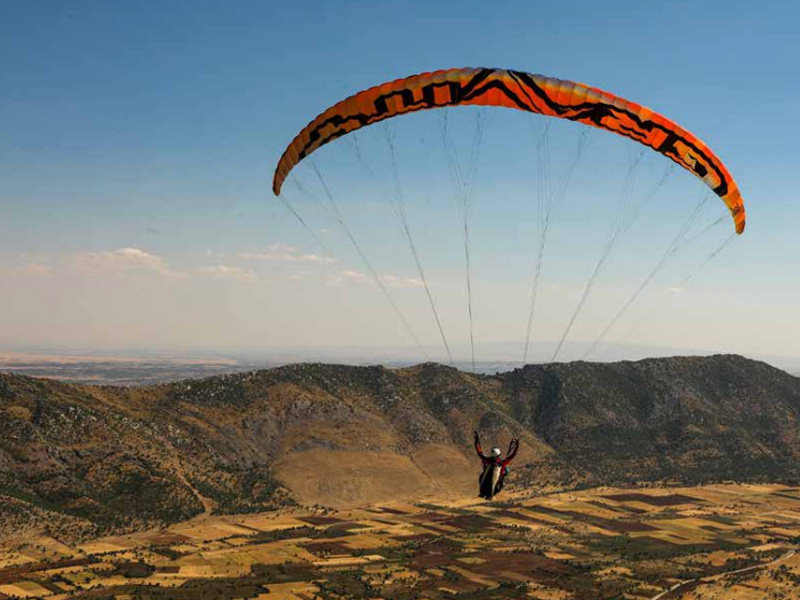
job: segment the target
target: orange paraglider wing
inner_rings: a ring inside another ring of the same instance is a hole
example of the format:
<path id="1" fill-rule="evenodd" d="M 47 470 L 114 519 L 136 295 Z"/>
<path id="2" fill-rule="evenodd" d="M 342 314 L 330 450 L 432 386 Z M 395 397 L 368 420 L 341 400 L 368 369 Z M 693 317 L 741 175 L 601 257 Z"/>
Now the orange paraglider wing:
<path id="1" fill-rule="evenodd" d="M 506 107 L 574 121 L 616 133 L 641 143 L 668 157 L 704 181 L 726 204 L 732 215 L 737 233 L 742 233 L 745 226 L 745 212 L 742 198 L 736 183 L 720 159 L 698 138 L 672 121 L 649 109 L 599 89 L 574 82 L 511 70 L 482 68 L 463 68 L 424 73 L 382 84 L 353 95 L 321 113 L 299 133 L 283 153 L 274 174 L 273 191 L 278 196 L 284 181 L 294 166 L 321 146 L 352 131 L 394 116 L 425 109 L 464 105 L 482 105 Z"/>

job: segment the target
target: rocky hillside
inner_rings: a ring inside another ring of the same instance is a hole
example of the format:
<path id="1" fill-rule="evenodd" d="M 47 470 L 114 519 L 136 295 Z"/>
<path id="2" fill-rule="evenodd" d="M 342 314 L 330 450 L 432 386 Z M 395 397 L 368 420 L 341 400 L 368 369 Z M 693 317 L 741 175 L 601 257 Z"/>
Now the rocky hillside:
<path id="1" fill-rule="evenodd" d="M 132 388 L 85 386 L 0 374 L 0 539 L 31 527 L 44 527 L 61 536 L 82 537 L 105 531 L 141 528 L 181 520 L 206 511 L 225 512 L 261 511 L 292 502 L 343 505 L 428 496 L 474 493 L 478 468 L 471 446 L 472 429 L 480 430 L 487 444 L 506 445 L 513 435 L 523 442 L 509 485 L 532 489 L 666 480 L 694 483 L 728 479 L 800 481 L 800 380 L 768 365 L 733 355 L 661 359 L 603 364 L 580 362 L 528 367 L 493 376 L 474 375 L 431 363 L 403 369 L 310 364 L 163 385 Z"/>

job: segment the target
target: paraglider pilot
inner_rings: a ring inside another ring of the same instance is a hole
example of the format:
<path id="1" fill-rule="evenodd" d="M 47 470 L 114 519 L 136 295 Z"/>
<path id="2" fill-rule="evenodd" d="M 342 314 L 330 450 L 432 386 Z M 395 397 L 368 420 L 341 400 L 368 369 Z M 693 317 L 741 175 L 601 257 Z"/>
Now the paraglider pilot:
<path id="1" fill-rule="evenodd" d="M 479 496 L 486 499 L 492 499 L 494 495 L 500 492 L 503 486 L 505 478 L 508 472 L 508 465 L 515 457 L 519 447 L 519 441 L 516 437 L 512 439 L 504 459 L 501 450 L 497 447 L 492 448 L 488 457 L 484 455 L 481 448 L 479 434 L 475 430 L 474 435 L 475 450 L 482 461 L 483 470 L 479 478 L 480 488 Z"/>

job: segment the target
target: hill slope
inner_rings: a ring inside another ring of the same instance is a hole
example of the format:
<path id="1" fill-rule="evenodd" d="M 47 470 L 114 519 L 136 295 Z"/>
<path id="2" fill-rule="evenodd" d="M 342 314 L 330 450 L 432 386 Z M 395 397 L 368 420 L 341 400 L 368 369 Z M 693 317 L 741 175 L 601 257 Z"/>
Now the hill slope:
<path id="1" fill-rule="evenodd" d="M 564 487 L 662 480 L 696 483 L 727 479 L 794 481 L 800 479 L 800 380 L 762 363 L 734 356 L 659 359 L 603 364 L 581 362 L 528 367 L 493 376 L 472 375 L 433 363 L 393 371 L 382 367 L 299 365 L 173 384 L 132 388 L 81 386 L 0 373 L 0 537 L 41 524 L 70 537 L 90 536 L 105 530 L 133 529 L 181 520 L 210 509 L 219 512 L 261 511 L 292 501 L 336 505 L 473 493 L 478 467 L 471 446 L 472 429 L 480 429 L 486 443 L 506 444 L 511 436 L 521 437 L 522 447 L 512 473 L 511 485 Z"/>

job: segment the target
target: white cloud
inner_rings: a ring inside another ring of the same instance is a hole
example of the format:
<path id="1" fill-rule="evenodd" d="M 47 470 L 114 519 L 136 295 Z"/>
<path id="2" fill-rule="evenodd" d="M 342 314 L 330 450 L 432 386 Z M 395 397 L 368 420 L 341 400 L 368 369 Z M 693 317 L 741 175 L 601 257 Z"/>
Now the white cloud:
<path id="1" fill-rule="evenodd" d="M 363 272 L 352 270 L 341 270 L 341 276 L 345 279 L 353 282 L 360 283 L 367 281 L 368 275 Z"/>
<path id="2" fill-rule="evenodd" d="M 308 262 L 324 264 L 330 264 L 338 262 L 336 258 L 322 256 L 315 254 L 304 254 L 297 257 L 300 262 Z"/>
<path id="3" fill-rule="evenodd" d="M 185 274 L 176 272 L 171 270 L 164 259 L 156 255 L 151 254 L 138 248 L 129 247 L 110 251 L 90 252 L 80 253 L 73 256 L 70 262 L 72 267 L 82 272 L 95 274 L 104 273 L 121 273 L 133 271 L 148 271 L 167 276 L 175 277 L 185 276 Z"/>
<path id="4" fill-rule="evenodd" d="M 268 248 L 270 252 L 295 254 L 299 252 L 299 248 L 298 247 L 282 243 L 273 243 Z"/>
<path id="5" fill-rule="evenodd" d="M 323 256 L 317 254 L 309 253 L 301 254 L 299 248 L 291 245 L 280 243 L 268 245 L 268 252 L 242 252 L 237 255 L 238 258 L 246 260 L 261 260 L 285 262 L 300 262 L 322 264 L 331 264 L 337 262 L 335 258 Z"/>
<path id="6" fill-rule="evenodd" d="M 343 283 L 343 278 L 339 276 L 334 276 L 332 277 L 328 277 L 325 281 L 325 286 L 330 287 L 340 287 Z"/>
<path id="7" fill-rule="evenodd" d="M 347 269 L 349 270 L 343 270 L 337 275 L 330 277 L 326 280 L 325 285 L 331 287 L 338 287 L 347 282 L 348 283 L 362 284 L 368 282 L 368 275 L 363 272 Z"/>
<path id="8" fill-rule="evenodd" d="M 213 266 L 209 266 L 201 267 L 201 272 L 218 277 L 233 279 L 245 283 L 253 283 L 257 281 L 258 277 L 253 270 L 237 267 L 222 265 L 215 265 Z"/>
<path id="9" fill-rule="evenodd" d="M 415 288 L 424 287 L 424 283 L 421 279 L 409 278 L 403 278 L 393 275 L 384 275 L 380 278 L 388 287 L 409 288 Z"/>
<path id="10" fill-rule="evenodd" d="M 52 274 L 52 268 L 51 266 L 39 263 L 31 263 L 17 267 L 12 270 L 12 274 L 33 277 L 46 277 Z"/>
<path id="11" fill-rule="evenodd" d="M 325 285 L 332 286 L 338 286 L 345 283 L 364 284 L 371 281 L 370 277 L 366 272 L 348 269 L 340 271 L 339 275 L 328 279 Z M 417 288 L 424 287 L 424 282 L 420 279 L 399 277 L 395 275 L 387 274 L 380 276 L 381 282 L 388 287 L 401 288 Z"/>

